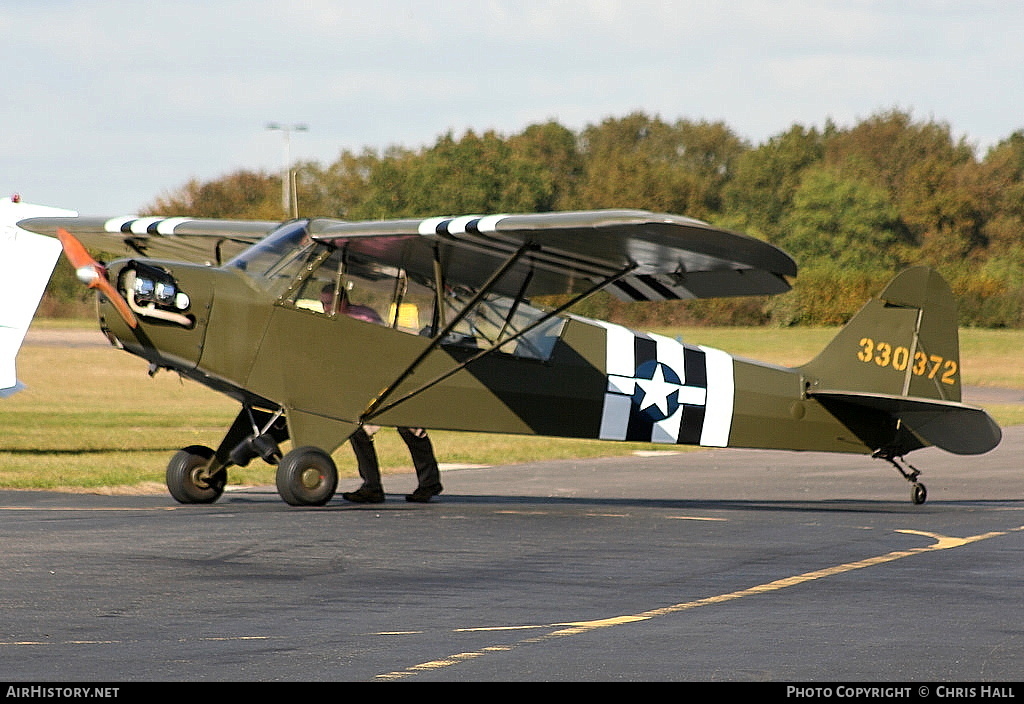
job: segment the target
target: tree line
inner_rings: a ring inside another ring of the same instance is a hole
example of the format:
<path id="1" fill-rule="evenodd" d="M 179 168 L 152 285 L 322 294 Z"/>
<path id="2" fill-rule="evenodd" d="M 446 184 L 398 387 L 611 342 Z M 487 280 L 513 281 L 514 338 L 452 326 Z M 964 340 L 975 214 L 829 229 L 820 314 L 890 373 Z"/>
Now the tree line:
<path id="1" fill-rule="evenodd" d="M 492 132 L 441 135 L 430 147 L 344 150 L 333 163 L 301 162 L 294 171 L 298 214 L 358 220 L 450 214 L 532 212 L 604 208 L 636 208 L 690 216 L 769 241 L 790 253 L 801 267 L 795 290 L 777 297 L 636 305 L 596 297 L 580 312 L 636 325 L 715 324 L 830 325 L 844 322 L 893 275 L 910 264 L 930 264 L 944 274 L 959 297 L 961 325 L 988 327 L 1022 327 L 1024 318 L 1024 129 L 1012 134 L 982 154 L 943 122 L 916 119 L 907 111 L 880 112 L 849 127 L 795 125 L 759 144 L 750 144 L 722 122 L 679 120 L 671 122 L 640 112 L 604 120 L 575 132 L 555 121 L 531 125 L 513 136 Z M 145 209 L 151 214 L 270 219 L 283 219 L 281 175 L 239 170 L 210 182 L 191 181 L 160 197 Z"/>

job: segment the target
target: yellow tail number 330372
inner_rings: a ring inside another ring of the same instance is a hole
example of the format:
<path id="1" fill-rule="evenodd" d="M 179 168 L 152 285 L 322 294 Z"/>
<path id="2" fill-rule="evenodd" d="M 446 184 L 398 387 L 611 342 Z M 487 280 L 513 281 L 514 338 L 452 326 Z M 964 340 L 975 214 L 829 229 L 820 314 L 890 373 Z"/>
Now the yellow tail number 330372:
<path id="1" fill-rule="evenodd" d="M 930 379 L 938 378 L 943 383 L 952 385 L 956 383 L 958 364 L 955 360 L 949 360 L 937 355 L 929 355 L 921 351 L 914 352 L 912 361 L 910 350 L 902 346 L 894 346 L 886 342 L 877 341 L 865 337 L 860 340 L 860 348 L 856 357 L 862 362 L 875 364 L 881 367 L 890 367 L 898 371 L 905 371 L 912 363 L 912 373 L 917 376 L 926 376 Z"/>

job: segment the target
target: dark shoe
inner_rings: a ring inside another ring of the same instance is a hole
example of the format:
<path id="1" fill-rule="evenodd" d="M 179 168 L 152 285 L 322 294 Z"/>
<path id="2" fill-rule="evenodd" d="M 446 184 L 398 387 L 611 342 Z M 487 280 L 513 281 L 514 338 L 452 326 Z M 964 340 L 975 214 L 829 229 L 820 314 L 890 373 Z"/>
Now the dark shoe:
<path id="1" fill-rule="evenodd" d="M 385 495 L 383 491 L 363 488 L 361 488 L 354 492 L 345 492 L 341 495 L 344 500 L 356 503 L 383 503 L 385 500 Z"/>
<path id="2" fill-rule="evenodd" d="M 426 503 L 430 501 L 431 497 L 441 493 L 443 489 L 441 486 L 430 488 L 419 487 L 411 494 L 406 495 L 405 499 L 409 502 Z"/>

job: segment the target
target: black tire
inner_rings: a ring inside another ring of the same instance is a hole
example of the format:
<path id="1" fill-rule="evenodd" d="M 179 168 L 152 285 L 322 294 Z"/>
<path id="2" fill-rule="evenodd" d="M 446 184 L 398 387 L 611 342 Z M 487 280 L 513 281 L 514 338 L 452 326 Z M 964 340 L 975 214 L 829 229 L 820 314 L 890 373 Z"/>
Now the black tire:
<path id="1" fill-rule="evenodd" d="M 322 506 L 332 499 L 337 487 L 338 475 L 336 466 L 330 455 L 318 448 L 306 446 L 294 449 L 286 454 L 279 463 L 276 475 L 276 482 L 279 495 L 287 503 L 294 506 Z"/>
<path id="2" fill-rule="evenodd" d="M 221 471 L 211 480 L 205 481 L 199 478 L 200 471 L 207 466 L 214 455 L 214 451 L 207 446 L 196 445 L 187 447 L 177 452 L 168 463 L 166 474 L 166 483 L 169 491 L 173 498 L 183 504 L 202 503 L 212 503 L 218 500 L 223 493 L 226 482 L 226 471 Z"/>
<path id="3" fill-rule="evenodd" d="M 927 498 L 927 492 L 926 488 L 923 484 L 915 483 L 912 489 L 912 500 L 913 504 L 918 505 L 924 504 Z"/>

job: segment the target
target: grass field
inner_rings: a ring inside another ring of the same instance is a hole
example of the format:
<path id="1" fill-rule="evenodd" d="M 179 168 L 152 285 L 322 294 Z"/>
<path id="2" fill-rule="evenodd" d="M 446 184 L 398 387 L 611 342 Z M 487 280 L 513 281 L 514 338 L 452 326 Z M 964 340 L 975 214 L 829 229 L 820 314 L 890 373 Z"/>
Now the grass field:
<path id="1" fill-rule="evenodd" d="M 0 444 L 0 488 L 36 488 L 71 491 L 119 492 L 164 491 L 163 474 L 172 453 L 189 444 L 217 445 L 239 409 L 233 401 L 165 371 L 150 378 L 144 361 L 111 348 L 69 348 L 26 344 L 18 358 L 19 377 L 28 388 L 0 402 L 0 421 L 5 429 Z M 463 464 L 510 464 L 550 458 L 576 458 L 627 454 L 644 449 L 666 450 L 664 446 L 468 433 L 432 432 L 440 462 Z M 836 333 L 834 329 L 696 328 L 657 331 L 692 342 L 726 350 L 736 355 L 786 365 L 805 363 Z M 1024 371 L 1019 352 L 1024 346 L 1024 331 L 963 330 L 961 336 L 964 384 L 1024 389 Z M 407 452 L 394 430 L 383 430 L 378 436 L 378 449 L 384 471 L 411 471 Z M 274 469 L 257 460 L 247 468 L 230 468 L 231 484 L 273 484 Z M 985 407 L 1003 426 L 1024 423 L 1024 406 L 996 405 Z M 343 478 L 356 476 L 351 450 L 345 445 L 334 455 Z"/>

